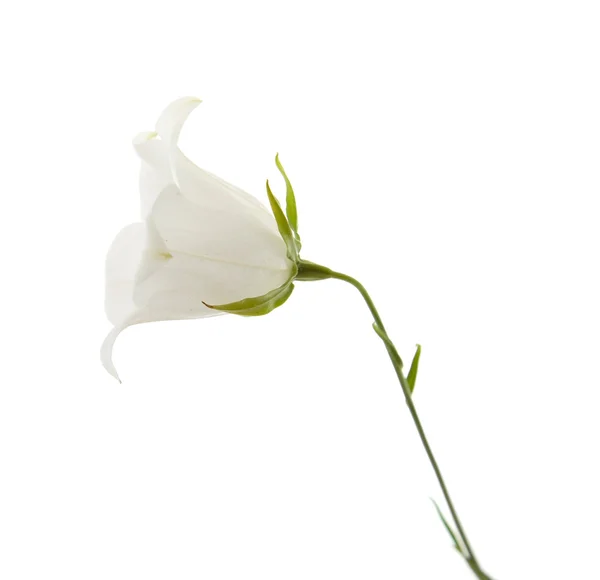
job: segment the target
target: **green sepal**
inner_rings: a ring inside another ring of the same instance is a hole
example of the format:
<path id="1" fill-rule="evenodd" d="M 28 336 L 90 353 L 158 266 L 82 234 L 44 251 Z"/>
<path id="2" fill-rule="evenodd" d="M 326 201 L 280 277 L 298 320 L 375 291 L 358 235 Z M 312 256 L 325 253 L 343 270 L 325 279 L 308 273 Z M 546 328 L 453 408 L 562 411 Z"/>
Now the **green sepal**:
<path id="1" fill-rule="evenodd" d="M 233 314 L 244 316 L 258 316 L 267 314 L 283 304 L 290 296 L 294 287 L 293 282 L 297 272 L 297 267 L 294 265 L 290 279 L 285 283 L 279 287 L 261 296 L 247 298 L 231 303 L 219 305 L 211 305 L 203 302 L 204 305 L 211 309 Z"/>
<path id="2" fill-rule="evenodd" d="M 271 190 L 268 180 L 267 180 L 266 185 L 267 193 L 273 214 L 277 224 L 278 229 L 286 245 L 288 258 L 295 263 L 298 261 L 298 248 L 294 234 L 277 198 L 274 195 Z"/>
<path id="3" fill-rule="evenodd" d="M 295 239 L 297 243 L 298 250 L 300 250 L 300 237 L 298 233 L 298 220 L 296 203 L 294 191 L 291 183 L 281 163 L 277 154 L 275 158 L 275 162 L 277 167 L 284 179 L 286 186 L 286 214 L 288 222 L 294 234 Z"/>
<path id="4" fill-rule="evenodd" d="M 408 375 L 407 376 L 407 381 L 410 387 L 411 395 L 414 390 L 416 379 L 418 371 L 419 363 L 421 352 L 421 345 L 417 344 L 417 349 L 413 358 Z"/>
<path id="5" fill-rule="evenodd" d="M 294 283 L 289 283 L 281 292 L 268 301 L 260 305 L 242 312 L 235 312 L 242 316 L 260 316 L 265 315 L 271 312 L 275 309 L 284 304 L 291 295 L 294 288 Z"/>
<path id="6" fill-rule="evenodd" d="M 442 513 L 438 505 L 434 499 L 430 498 L 435 507 L 437 513 L 448 533 L 451 537 L 453 541 L 454 547 L 463 557 L 466 557 L 458 542 L 457 537 L 455 533 L 450 526 Z"/>

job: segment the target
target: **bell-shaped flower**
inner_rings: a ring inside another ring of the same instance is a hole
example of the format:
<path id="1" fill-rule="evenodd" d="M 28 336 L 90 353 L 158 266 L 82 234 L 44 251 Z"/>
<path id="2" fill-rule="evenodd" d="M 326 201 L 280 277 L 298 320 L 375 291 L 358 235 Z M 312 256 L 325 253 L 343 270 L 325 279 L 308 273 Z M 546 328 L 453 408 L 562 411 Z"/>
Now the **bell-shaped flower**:
<path id="1" fill-rule="evenodd" d="M 112 359 L 113 345 L 120 332 L 131 325 L 153 321 L 201 318 L 225 312 L 247 315 L 265 314 L 283 303 L 290 296 L 297 271 L 299 239 L 296 232 L 294 202 L 293 207 L 293 231 L 269 189 L 268 194 L 275 217 L 254 197 L 197 166 L 182 153 L 178 146 L 178 139 L 185 120 L 200 101 L 194 98 L 182 98 L 170 104 L 157 121 L 156 132 L 140 134 L 133 142 L 141 161 L 140 186 L 142 221 L 125 227 L 117 236 L 108 253 L 106 264 L 106 313 L 114 327 L 102 344 L 101 357 L 106 370 L 118 378 Z M 277 159 L 278 165 L 290 190 L 289 182 Z"/>

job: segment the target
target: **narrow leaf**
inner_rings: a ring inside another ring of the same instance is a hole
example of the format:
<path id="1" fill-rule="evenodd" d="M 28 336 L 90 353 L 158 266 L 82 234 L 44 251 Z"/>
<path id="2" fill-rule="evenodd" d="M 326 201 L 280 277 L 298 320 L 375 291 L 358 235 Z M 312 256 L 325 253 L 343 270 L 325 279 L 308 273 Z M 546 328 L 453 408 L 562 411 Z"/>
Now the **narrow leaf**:
<path id="1" fill-rule="evenodd" d="M 298 259 L 298 249 L 294 238 L 294 234 L 286 217 L 284 214 L 279 202 L 272 192 L 268 180 L 267 180 L 266 185 L 268 198 L 271 206 L 272 211 L 276 221 L 279 232 L 286 244 L 288 257 L 292 262 L 296 263 Z"/>
<path id="2" fill-rule="evenodd" d="M 407 378 L 407 382 L 409 383 L 411 394 L 414 391 L 416 379 L 418 371 L 419 363 L 421 352 L 421 345 L 417 344 L 417 349 L 412 361 L 410 369 Z"/>
<path id="3" fill-rule="evenodd" d="M 298 234 L 298 223 L 297 210 L 295 196 L 291 183 L 281 163 L 277 153 L 275 160 L 278 169 L 285 180 L 286 188 L 286 213 L 289 224 L 294 233 L 297 240 L 299 241 L 300 237 Z"/>
<path id="4" fill-rule="evenodd" d="M 454 547 L 460 554 L 464 556 L 464 554 L 457 539 L 456 535 L 446 520 L 439 507 L 435 500 L 430 498 L 434 505 L 439 517 L 447 531 L 451 537 L 454 543 Z"/>

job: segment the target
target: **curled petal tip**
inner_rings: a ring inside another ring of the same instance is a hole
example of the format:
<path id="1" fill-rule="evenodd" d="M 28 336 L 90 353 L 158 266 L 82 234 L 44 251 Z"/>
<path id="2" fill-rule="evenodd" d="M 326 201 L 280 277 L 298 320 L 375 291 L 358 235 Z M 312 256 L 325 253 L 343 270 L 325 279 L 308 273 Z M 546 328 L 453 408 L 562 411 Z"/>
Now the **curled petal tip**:
<path id="1" fill-rule="evenodd" d="M 200 99 L 191 96 L 187 96 L 178 99 L 170 103 L 162 112 L 156 124 L 156 130 L 162 140 L 166 142 L 169 146 L 174 146 L 177 142 L 182 127 L 190 113 L 201 103 Z"/>
<path id="2" fill-rule="evenodd" d="M 123 329 L 122 327 L 114 327 L 105 339 L 101 347 L 101 362 L 108 373 L 112 376 L 122 385 L 122 382 L 114 365 L 112 359 L 112 350 L 117 337 Z"/>

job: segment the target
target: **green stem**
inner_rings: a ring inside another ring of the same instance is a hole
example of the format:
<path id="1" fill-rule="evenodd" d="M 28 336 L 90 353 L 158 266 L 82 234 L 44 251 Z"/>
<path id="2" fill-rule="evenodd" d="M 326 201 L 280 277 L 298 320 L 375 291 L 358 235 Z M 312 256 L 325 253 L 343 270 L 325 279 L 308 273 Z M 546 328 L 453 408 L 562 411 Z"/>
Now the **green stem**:
<path id="1" fill-rule="evenodd" d="M 375 322 L 376 327 L 385 345 L 393 365 L 404 394 L 407 405 L 423 446 L 437 478 L 463 546 L 461 553 L 476 576 L 481 580 L 492 580 L 481 569 L 457 513 L 440 469 L 429 444 L 412 398 L 410 387 L 402 369 L 403 363 L 395 347 L 386 332 L 385 327 L 370 295 L 359 281 L 352 277 L 309 262 L 301 262 L 299 270 L 299 279 L 310 280 L 333 278 L 349 283 L 357 289 L 365 301 Z"/>

